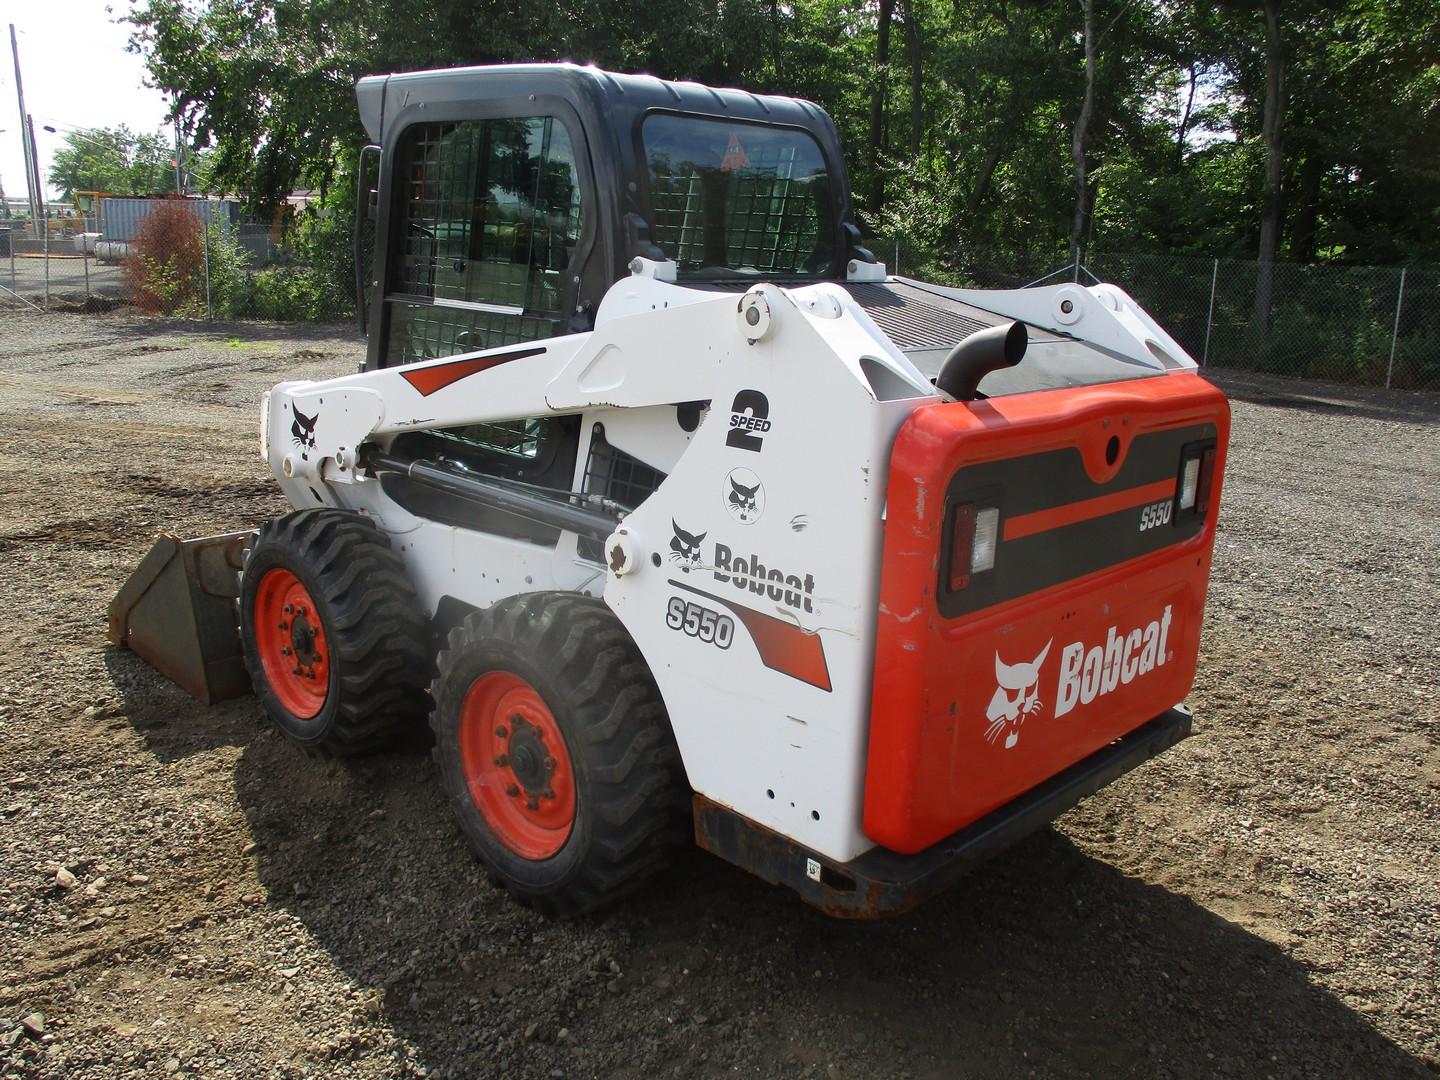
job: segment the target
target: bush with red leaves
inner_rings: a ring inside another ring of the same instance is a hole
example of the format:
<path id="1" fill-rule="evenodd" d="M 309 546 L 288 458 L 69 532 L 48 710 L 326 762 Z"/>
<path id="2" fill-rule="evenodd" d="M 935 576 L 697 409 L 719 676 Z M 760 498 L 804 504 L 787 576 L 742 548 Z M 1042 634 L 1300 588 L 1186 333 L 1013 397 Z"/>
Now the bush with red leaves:
<path id="1" fill-rule="evenodd" d="M 176 200 L 162 203 L 143 219 L 131 242 L 132 253 L 124 261 L 124 275 L 130 301 L 146 313 L 200 317 L 205 316 L 205 262 L 203 246 L 203 225 L 199 217 L 183 202 Z"/>

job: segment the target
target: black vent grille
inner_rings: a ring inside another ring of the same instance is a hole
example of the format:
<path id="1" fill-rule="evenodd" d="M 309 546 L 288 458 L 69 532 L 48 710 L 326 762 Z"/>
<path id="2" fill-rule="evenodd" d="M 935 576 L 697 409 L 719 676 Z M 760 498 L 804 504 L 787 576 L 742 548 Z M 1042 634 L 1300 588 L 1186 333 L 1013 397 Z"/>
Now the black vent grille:
<path id="1" fill-rule="evenodd" d="M 847 289 L 875 323 L 902 349 L 952 346 L 970 335 L 996 324 L 901 292 L 897 287 L 879 283 L 848 284 Z"/>
<path id="2" fill-rule="evenodd" d="M 634 510 L 660 486 L 668 475 L 607 442 L 603 425 L 596 424 L 593 432 L 584 475 L 583 489 L 586 493 L 603 495 L 629 510 Z M 579 557 L 601 562 L 602 544 L 597 540 L 581 537 L 576 545 Z"/>

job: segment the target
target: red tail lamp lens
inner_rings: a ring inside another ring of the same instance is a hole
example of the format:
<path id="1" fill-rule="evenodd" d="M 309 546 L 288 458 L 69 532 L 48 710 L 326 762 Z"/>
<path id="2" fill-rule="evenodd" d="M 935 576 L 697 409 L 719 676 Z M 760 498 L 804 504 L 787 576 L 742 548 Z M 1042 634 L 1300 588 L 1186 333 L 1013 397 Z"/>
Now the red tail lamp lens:
<path id="1" fill-rule="evenodd" d="M 1200 474 L 1197 490 L 1195 509 L 1197 514 L 1201 515 L 1205 514 L 1208 504 L 1213 480 L 1214 469 L 1217 451 L 1215 446 L 1211 446 L 1204 451 L 1201 459 Z"/>
<path id="2" fill-rule="evenodd" d="M 949 591 L 956 592 L 965 589 L 970 581 L 976 517 L 976 506 L 972 503 L 954 505 L 951 512 L 950 551 L 947 577 Z"/>

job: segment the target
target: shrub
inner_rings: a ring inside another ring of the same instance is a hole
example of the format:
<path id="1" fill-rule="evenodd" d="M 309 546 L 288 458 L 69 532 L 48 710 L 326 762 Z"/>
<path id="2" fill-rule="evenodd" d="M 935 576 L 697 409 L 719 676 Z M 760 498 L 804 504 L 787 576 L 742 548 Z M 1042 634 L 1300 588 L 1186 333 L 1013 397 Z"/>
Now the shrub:
<path id="1" fill-rule="evenodd" d="M 128 295 L 131 302 L 147 313 L 201 317 L 205 316 L 205 254 L 200 219 L 182 201 L 163 202 L 143 219 L 131 243 L 132 253 L 124 261 L 123 272 Z"/>
<path id="2" fill-rule="evenodd" d="M 304 219 L 291 225 L 288 246 L 275 250 L 284 261 L 279 265 L 254 267 L 250 256 L 234 236 L 212 225 L 208 237 L 212 311 L 219 318 L 282 321 L 326 321 L 350 318 L 355 308 L 347 276 L 351 264 L 336 257 L 335 229 L 317 230 L 314 221 Z"/>

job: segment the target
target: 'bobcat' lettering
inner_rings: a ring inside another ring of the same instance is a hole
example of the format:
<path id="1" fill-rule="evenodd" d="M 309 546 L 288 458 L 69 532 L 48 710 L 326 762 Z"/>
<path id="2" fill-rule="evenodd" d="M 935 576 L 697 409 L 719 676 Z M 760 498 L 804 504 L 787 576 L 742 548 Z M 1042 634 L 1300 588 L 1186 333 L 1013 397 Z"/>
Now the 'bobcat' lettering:
<path id="1" fill-rule="evenodd" d="M 1166 605 L 1159 619 L 1121 634 L 1114 625 L 1109 628 L 1105 644 L 1087 648 L 1081 641 L 1066 646 L 1061 655 L 1060 675 L 1055 698 L 1055 717 L 1063 716 L 1080 704 L 1090 704 L 1098 697 L 1103 696 L 1164 665 L 1167 658 L 1166 647 L 1172 616 L 1171 605 Z"/>
<path id="2" fill-rule="evenodd" d="M 716 581 L 732 582 L 737 588 L 808 613 L 813 611 L 812 600 L 814 588 L 814 577 L 810 574 L 800 575 L 766 567 L 756 555 L 736 556 L 728 546 L 717 542 L 715 546 L 713 571 Z"/>

